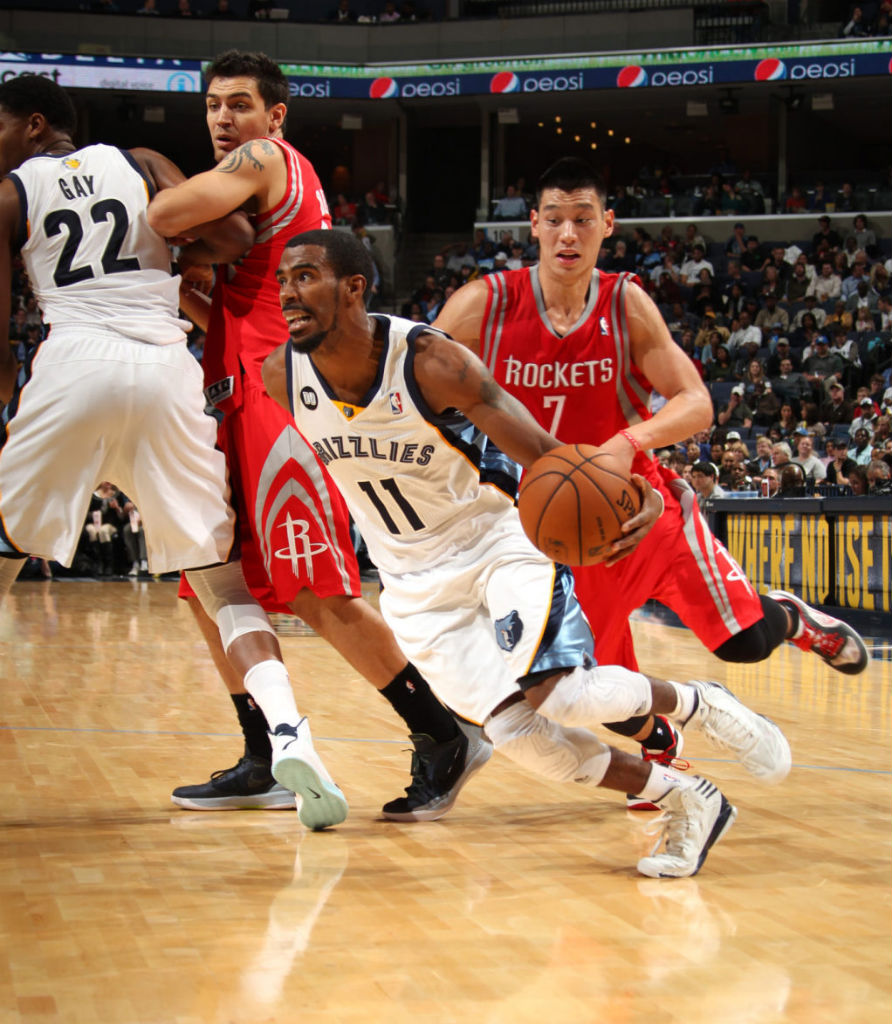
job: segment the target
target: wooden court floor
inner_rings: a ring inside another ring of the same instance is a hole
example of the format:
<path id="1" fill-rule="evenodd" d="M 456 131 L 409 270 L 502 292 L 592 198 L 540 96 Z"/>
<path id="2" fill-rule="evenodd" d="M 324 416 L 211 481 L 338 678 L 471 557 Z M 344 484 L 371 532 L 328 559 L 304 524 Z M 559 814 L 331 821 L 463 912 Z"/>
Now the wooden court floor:
<path id="1" fill-rule="evenodd" d="M 409 825 L 380 821 L 378 808 L 407 782 L 407 742 L 386 703 L 320 640 L 291 628 L 282 641 L 302 710 L 310 714 L 318 748 L 351 802 L 351 815 L 336 831 L 308 835 L 291 812 L 188 813 L 170 805 L 169 790 L 232 764 L 241 752 L 233 714 L 173 583 L 57 581 L 17 583 L 0 614 L 0 936 L 0 1021 L 87 1024 L 384 1024 L 527 1024 L 663 1024 L 888 1024 L 892 1018 L 892 770 L 890 759 L 892 661 L 878 660 L 858 679 L 838 675 L 788 644 L 758 667 L 726 667 L 701 649 L 688 633 L 641 618 L 633 624 L 643 669 L 657 675 L 716 677 L 785 727 L 794 751 L 794 772 L 779 788 L 758 787 L 738 768 L 691 739 L 687 752 L 739 807 L 739 820 L 693 879 L 659 881 L 638 877 L 633 864 L 647 849 L 646 816 L 629 814 L 615 796 L 542 782 L 496 756 L 441 822 Z"/>

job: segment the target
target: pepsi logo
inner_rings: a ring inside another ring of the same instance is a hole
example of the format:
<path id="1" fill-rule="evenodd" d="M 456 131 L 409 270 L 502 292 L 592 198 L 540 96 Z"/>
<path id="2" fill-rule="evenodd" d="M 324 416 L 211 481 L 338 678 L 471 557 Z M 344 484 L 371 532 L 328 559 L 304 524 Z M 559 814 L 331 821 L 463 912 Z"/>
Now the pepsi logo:
<path id="1" fill-rule="evenodd" d="M 754 81 L 773 81 L 785 79 L 787 76 L 787 68 L 783 61 L 775 58 L 767 58 L 760 61 L 757 65 L 754 72 Z"/>
<path id="2" fill-rule="evenodd" d="M 617 86 L 621 88 L 630 88 L 639 87 L 647 84 L 648 78 L 647 72 L 644 68 L 637 66 L 625 66 L 619 72 L 617 76 Z"/>
<path id="3" fill-rule="evenodd" d="M 397 82 L 393 78 L 387 77 L 374 79 L 369 89 L 369 97 L 375 99 L 382 99 L 391 98 L 398 95 L 399 89 Z"/>
<path id="4" fill-rule="evenodd" d="M 500 94 L 514 92 L 519 89 L 520 83 L 516 74 L 512 72 L 504 71 L 499 72 L 492 76 L 490 83 L 490 93 L 495 94 Z"/>

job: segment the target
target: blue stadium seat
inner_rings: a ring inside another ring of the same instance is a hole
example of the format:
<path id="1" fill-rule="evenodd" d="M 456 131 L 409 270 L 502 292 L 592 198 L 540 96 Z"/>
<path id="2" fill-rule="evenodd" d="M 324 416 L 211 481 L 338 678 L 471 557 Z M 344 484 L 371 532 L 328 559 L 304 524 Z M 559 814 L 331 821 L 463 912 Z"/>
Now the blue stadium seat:
<path id="1" fill-rule="evenodd" d="M 707 383 L 708 389 L 712 397 L 713 403 L 717 410 L 728 404 L 732 388 L 735 386 L 736 382 L 720 381 Z"/>

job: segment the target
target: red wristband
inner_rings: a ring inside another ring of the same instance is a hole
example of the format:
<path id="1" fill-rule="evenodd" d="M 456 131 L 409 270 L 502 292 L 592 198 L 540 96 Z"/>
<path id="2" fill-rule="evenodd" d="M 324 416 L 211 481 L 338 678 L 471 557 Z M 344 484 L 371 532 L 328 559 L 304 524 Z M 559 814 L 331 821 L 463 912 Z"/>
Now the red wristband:
<path id="1" fill-rule="evenodd" d="M 618 432 L 631 444 L 636 453 L 643 450 L 641 445 L 633 435 L 628 430 L 624 429 Z"/>

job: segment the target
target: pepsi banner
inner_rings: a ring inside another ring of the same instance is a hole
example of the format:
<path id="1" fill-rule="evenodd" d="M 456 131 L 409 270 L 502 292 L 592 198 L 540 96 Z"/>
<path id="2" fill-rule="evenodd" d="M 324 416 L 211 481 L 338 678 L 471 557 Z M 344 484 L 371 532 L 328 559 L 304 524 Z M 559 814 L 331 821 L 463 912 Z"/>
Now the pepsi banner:
<path id="1" fill-rule="evenodd" d="M 421 65 L 410 64 L 367 66 L 307 65 L 281 65 L 290 82 L 292 96 L 306 98 L 375 99 L 451 97 L 474 95 L 517 95 L 527 93 L 557 93 L 624 88 L 664 88 L 738 84 L 748 82 L 795 82 L 892 75 L 892 42 L 882 39 L 804 45 L 652 51 L 647 52 L 492 61 L 437 62 Z"/>
<path id="2" fill-rule="evenodd" d="M 473 95 L 515 95 L 533 93 L 561 93 L 624 88 L 667 88 L 737 84 L 747 82 L 792 82 L 892 75 L 892 43 L 886 38 L 789 46 L 672 50 L 481 61 L 433 62 L 427 64 L 359 65 L 324 65 L 282 64 L 293 97 L 312 99 L 386 99 L 443 98 Z M 65 87 L 170 92 L 198 92 L 202 91 L 201 62 L 189 60 L 0 52 L 0 81 L 25 73 L 45 75 Z"/>
<path id="3" fill-rule="evenodd" d="M 0 52 L 0 81 L 5 81 L 23 74 L 34 74 L 49 78 L 63 87 L 109 90 L 128 90 L 170 92 L 198 92 L 202 89 L 200 61 L 150 58 L 126 58 L 86 55 L 35 54 L 12 52 Z"/>

